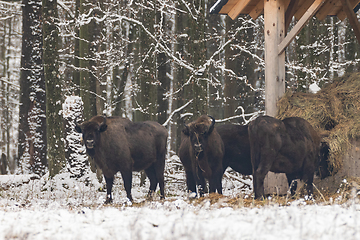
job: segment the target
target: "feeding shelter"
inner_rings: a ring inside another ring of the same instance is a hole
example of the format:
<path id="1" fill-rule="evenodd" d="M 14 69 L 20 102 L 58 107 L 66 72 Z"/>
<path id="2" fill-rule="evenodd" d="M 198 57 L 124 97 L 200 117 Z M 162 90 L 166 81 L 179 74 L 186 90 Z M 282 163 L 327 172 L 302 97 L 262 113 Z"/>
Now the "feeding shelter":
<path id="1" fill-rule="evenodd" d="M 281 96 L 285 93 L 285 52 L 286 48 L 306 24 L 311 17 L 316 16 L 319 20 L 323 20 L 327 16 L 336 16 L 341 20 L 348 18 L 355 34 L 360 44 L 360 25 L 355 13 L 357 11 L 360 0 L 218 0 L 210 9 L 210 13 L 215 14 L 225 14 L 234 20 L 241 14 L 245 14 L 250 15 L 254 20 L 264 13 L 265 58 L 265 111 L 267 115 L 276 116 L 277 112 L 277 102 Z M 287 187 L 287 182 L 285 176 L 274 176 L 269 177 L 265 186 L 265 192 L 286 193 Z M 294 16 L 297 21 L 293 28 L 288 33 L 288 28 Z"/>

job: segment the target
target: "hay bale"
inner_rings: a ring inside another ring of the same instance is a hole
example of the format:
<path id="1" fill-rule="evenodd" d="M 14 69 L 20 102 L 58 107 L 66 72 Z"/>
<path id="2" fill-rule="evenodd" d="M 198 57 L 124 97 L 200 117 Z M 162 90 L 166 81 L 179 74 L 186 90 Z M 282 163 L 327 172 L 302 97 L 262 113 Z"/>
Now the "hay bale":
<path id="1" fill-rule="evenodd" d="M 351 140 L 357 140 L 360 136 L 360 73 L 355 73 L 339 78 L 324 86 L 320 91 L 315 94 L 309 93 L 295 93 L 287 92 L 278 102 L 278 113 L 277 118 L 282 119 L 295 116 L 308 120 L 328 144 L 330 149 L 329 156 L 329 161 L 335 172 L 341 169 L 343 162 L 343 158 L 351 147 Z"/>

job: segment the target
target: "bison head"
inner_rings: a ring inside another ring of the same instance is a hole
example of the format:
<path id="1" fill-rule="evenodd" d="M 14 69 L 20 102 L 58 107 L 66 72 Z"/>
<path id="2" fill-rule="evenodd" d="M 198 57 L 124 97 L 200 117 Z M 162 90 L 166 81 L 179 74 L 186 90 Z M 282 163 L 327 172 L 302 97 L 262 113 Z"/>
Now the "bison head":
<path id="1" fill-rule="evenodd" d="M 100 133 L 105 131 L 107 129 L 106 118 L 102 116 L 97 116 L 95 117 L 94 117 L 88 121 L 84 122 L 81 124 L 76 124 L 75 129 L 78 133 L 82 133 L 84 142 L 88 153 L 91 155 L 93 152 L 93 150 L 98 143 L 100 139 Z"/>
<path id="2" fill-rule="evenodd" d="M 195 121 L 188 124 L 187 124 L 183 130 L 183 133 L 188 136 L 189 136 L 191 143 L 192 146 L 197 156 L 203 152 L 206 147 L 208 137 L 212 132 L 214 128 L 215 120 L 213 117 L 209 116 L 203 115 Z"/>

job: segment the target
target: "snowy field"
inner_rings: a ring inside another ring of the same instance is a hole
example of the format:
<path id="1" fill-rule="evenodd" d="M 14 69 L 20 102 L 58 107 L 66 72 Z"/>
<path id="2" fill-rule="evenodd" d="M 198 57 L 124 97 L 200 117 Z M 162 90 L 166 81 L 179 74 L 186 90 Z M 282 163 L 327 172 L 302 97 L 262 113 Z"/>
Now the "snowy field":
<path id="1" fill-rule="evenodd" d="M 134 174 L 134 182 L 132 191 L 134 199 L 134 205 L 127 203 L 120 176 L 116 179 L 114 189 L 114 203 L 110 205 L 102 205 L 106 193 L 101 191 L 103 184 L 99 184 L 94 176 L 86 180 L 72 180 L 68 173 L 58 175 L 51 181 L 45 176 L 40 179 L 31 180 L 27 183 L 26 177 L 12 176 L 0 176 L 0 239 L 134 239 L 222 239 L 327 239 L 360 239 L 360 205 L 357 198 L 350 198 L 344 202 L 334 198 L 332 205 L 321 201 L 308 203 L 302 199 L 280 203 L 268 200 L 262 204 L 251 204 L 250 191 L 241 183 L 233 178 L 225 178 L 224 183 L 224 197 L 213 201 L 208 197 L 201 200 L 189 201 L 185 193 L 185 187 L 184 176 L 174 174 L 167 178 L 166 190 L 167 200 L 161 201 L 156 199 L 152 201 L 145 201 L 148 186 L 139 187 L 139 174 Z M 250 204 L 246 206 L 242 201 L 245 197 Z"/>

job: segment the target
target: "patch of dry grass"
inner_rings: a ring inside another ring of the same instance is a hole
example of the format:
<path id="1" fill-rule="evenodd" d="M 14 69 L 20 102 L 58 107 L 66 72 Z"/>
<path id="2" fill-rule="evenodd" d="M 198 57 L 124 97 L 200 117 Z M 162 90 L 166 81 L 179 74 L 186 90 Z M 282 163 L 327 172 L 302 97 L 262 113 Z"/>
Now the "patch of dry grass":
<path id="1" fill-rule="evenodd" d="M 294 93 L 288 92 L 278 101 L 278 118 L 282 119 L 295 116 L 303 118 L 310 122 L 313 126 L 328 144 L 330 149 L 329 154 L 329 161 L 336 173 L 342 166 L 342 162 L 343 156 L 347 153 L 351 146 L 351 140 L 360 138 L 360 73 L 353 73 L 352 75 L 348 75 L 341 78 L 337 79 L 323 87 L 317 94 L 307 93 Z"/>

